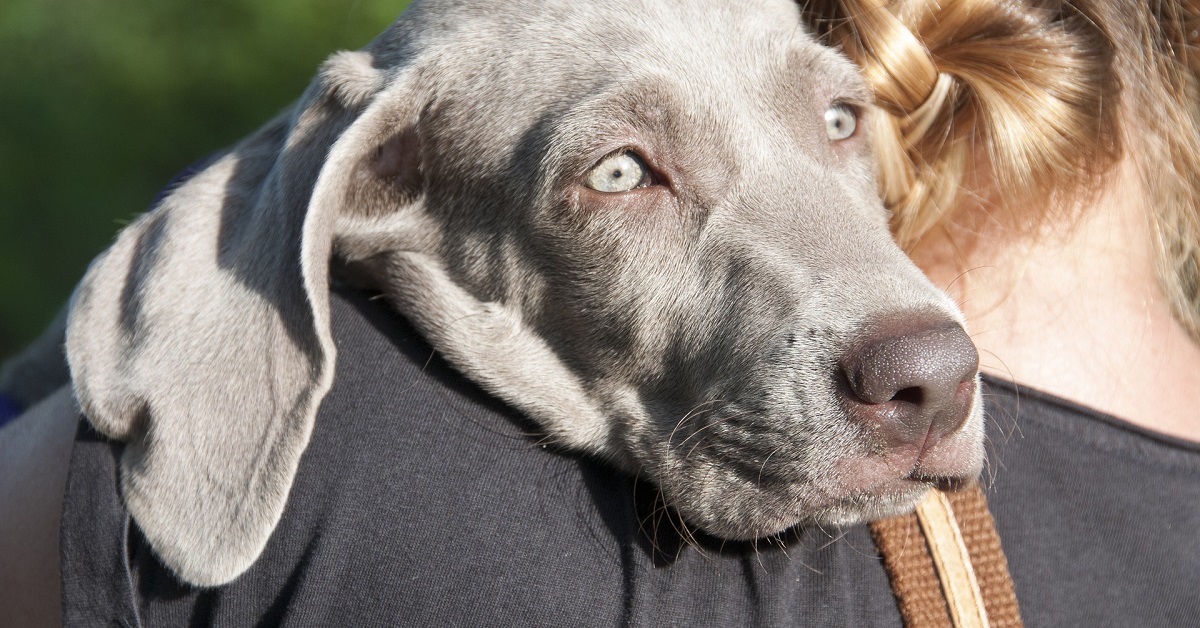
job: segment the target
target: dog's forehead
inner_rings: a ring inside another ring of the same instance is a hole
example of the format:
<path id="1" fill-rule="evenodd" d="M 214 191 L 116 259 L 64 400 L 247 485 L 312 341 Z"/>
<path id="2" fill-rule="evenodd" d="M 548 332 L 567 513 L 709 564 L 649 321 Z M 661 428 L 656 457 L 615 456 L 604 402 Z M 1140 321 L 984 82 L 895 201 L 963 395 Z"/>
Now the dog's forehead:
<path id="1" fill-rule="evenodd" d="M 594 90 L 590 84 L 656 74 L 692 81 L 721 76 L 765 84 L 781 80 L 784 62 L 806 66 L 804 74 L 811 79 L 824 74 L 829 81 L 851 86 L 860 81 L 850 62 L 818 43 L 805 26 L 795 0 L 753 0 L 741 2 L 717 2 L 710 0 L 611 0 L 602 4 L 563 0 L 515 0 L 503 3 L 476 1 L 418 0 L 381 41 L 440 59 L 438 74 L 445 79 L 457 75 L 469 85 L 499 77 L 510 87 Z"/>
<path id="2" fill-rule="evenodd" d="M 735 2 L 704 0 L 612 0 L 603 4 L 567 0 L 518 0 L 502 3 L 476 1 L 418 0 L 382 42 L 407 38 L 410 51 L 427 60 L 435 100 L 456 110 L 439 120 L 456 127 L 469 126 L 476 142 L 490 137 L 498 146 L 520 142 L 519 132 L 605 93 L 625 102 L 630 91 L 654 84 L 700 110 L 720 113 L 727 125 L 756 124 L 813 97 L 820 108 L 832 98 L 869 101 L 865 85 L 852 64 L 840 54 L 820 44 L 805 26 L 795 0 L 754 0 Z M 489 103 L 486 115 L 477 108 L 480 102 Z"/>
<path id="3" fill-rule="evenodd" d="M 799 21 L 799 8 L 795 0 L 746 0 L 737 2 L 726 0 L 612 0 L 601 3 L 582 3 L 575 0 L 513 0 L 503 3 L 486 0 L 416 0 L 401 21 L 419 21 L 424 29 L 434 28 L 443 32 L 499 27 L 514 35 L 525 33 L 537 36 L 543 27 L 579 30 L 606 30 L 613 34 L 645 28 L 658 29 L 662 32 L 682 32 L 700 24 L 712 36 L 715 32 L 747 29 L 753 33 L 767 34 L 776 31 L 790 31 Z"/>

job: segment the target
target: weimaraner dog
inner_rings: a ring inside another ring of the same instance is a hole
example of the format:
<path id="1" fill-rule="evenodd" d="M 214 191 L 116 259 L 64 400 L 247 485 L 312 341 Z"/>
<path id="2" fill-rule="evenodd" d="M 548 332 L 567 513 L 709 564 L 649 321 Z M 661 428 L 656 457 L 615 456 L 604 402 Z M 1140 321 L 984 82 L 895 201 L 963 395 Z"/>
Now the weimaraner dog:
<path id="1" fill-rule="evenodd" d="M 168 195 L 156 209 L 130 225 L 88 271 L 71 304 L 65 344 L 76 397 L 95 428 L 123 442 L 122 488 L 127 507 L 159 557 L 185 581 L 204 586 L 228 582 L 253 564 L 278 521 L 334 370 L 329 301 L 330 273 L 369 282 L 462 373 L 536 422 L 556 445 L 650 478 L 687 522 L 721 538 L 755 539 L 804 523 L 847 524 L 909 510 L 930 486 L 972 479 L 983 464 L 976 352 L 951 301 L 922 275 L 890 238 L 867 140 L 872 98 L 851 63 L 808 33 L 794 0 L 619 0 L 600 4 L 570 0 L 420 0 L 363 51 L 334 54 L 296 105 Z"/>

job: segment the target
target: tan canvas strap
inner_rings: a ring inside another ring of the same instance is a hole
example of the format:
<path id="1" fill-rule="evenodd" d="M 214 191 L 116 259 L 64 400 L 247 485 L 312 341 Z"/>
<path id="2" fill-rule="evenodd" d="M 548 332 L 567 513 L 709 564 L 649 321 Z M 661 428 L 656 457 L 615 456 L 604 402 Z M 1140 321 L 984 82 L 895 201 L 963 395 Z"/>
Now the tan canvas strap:
<path id="1" fill-rule="evenodd" d="M 882 555 L 906 626 L 910 628 L 971 628 L 980 627 L 1013 628 L 1022 626 L 1015 594 L 1004 554 L 982 491 L 977 485 L 961 491 L 947 493 L 932 491 L 913 514 L 872 523 L 873 537 Z"/>
<path id="2" fill-rule="evenodd" d="M 989 624 L 986 610 L 965 541 L 955 519 L 955 513 L 945 493 L 934 490 L 919 504 L 915 512 L 938 575 L 942 591 L 945 595 L 952 624 L 957 628 L 987 628 Z"/>

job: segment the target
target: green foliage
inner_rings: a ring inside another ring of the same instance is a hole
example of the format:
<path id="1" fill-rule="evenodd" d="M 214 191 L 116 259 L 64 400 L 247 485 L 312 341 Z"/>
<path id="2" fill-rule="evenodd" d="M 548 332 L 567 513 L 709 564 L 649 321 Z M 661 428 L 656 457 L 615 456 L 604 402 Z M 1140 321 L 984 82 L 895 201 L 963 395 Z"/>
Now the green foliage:
<path id="1" fill-rule="evenodd" d="M 300 95 L 322 60 L 335 50 L 359 48 L 384 29 L 402 11 L 408 0 L 5 0 L 0 3 L 0 359 L 28 343 L 66 299 L 90 260 L 106 247 L 120 227 L 145 209 L 157 191 L 180 169 L 251 132 Z"/>

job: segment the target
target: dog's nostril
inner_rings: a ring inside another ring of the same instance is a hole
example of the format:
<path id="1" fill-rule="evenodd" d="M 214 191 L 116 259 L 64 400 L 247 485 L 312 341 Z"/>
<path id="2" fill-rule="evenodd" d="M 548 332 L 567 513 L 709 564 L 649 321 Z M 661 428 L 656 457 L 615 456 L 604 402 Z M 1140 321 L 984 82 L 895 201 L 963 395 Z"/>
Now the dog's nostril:
<path id="1" fill-rule="evenodd" d="M 925 396 L 924 389 L 917 387 L 911 387 L 902 389 L 895 393 L 890 401 L 912 404 L 918 407 L 924 403 Z"/>
<path id="2" fill-rule="evenodd" d="M 944 317 L 925 313 L 907 313 L 879 320 L 865 327 L 860 339 L 843 357 L 839 365 L 845 384 L 843 391 L 844 400 L 851 414 L 880 432 L 891 445 L 907 444 L 926 447 L 957 430 L 972 408 L 978 357 L 975 347 L 960 325 Z"/>

